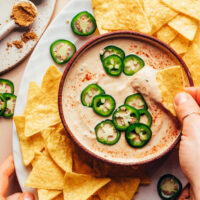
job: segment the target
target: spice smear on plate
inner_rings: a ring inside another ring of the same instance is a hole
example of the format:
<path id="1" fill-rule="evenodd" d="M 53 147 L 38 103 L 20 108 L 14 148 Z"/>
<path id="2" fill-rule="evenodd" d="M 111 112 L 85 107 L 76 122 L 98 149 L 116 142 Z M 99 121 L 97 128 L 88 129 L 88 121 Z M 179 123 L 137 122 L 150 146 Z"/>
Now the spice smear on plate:
<path id="1" fill-rule="evenodd" d="M 37 12 L 35 8 L 31 3 L 26 2 L 22 2 L 20 3 L 19 3 L 15 5 L 14 6 L 12 10 L 11 17 L 15 22 L 16 23 L 20 26 L 25 27 L 31 24 L 34 20 L 37 15 Z"/>

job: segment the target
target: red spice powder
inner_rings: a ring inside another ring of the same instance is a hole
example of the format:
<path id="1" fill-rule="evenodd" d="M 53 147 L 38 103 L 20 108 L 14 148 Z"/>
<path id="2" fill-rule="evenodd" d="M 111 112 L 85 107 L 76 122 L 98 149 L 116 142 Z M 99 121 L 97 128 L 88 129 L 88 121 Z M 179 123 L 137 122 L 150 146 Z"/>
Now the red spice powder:
<path id="1" fill-rule="evenodd" d="M 87 71 L 85 75 L 81 80 L 81 82 L 83 82 L 91 80 L 94 78 L 95 78 L 96 74 L 92 74 L 92 73 Z"/>

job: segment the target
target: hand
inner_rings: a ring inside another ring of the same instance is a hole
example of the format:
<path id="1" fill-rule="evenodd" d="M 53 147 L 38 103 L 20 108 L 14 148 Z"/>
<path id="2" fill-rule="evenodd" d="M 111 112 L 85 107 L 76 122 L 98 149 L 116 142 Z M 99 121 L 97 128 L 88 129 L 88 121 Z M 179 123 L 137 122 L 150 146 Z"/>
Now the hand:
<path id="1" fill-rule="evenodd" d="M 181 167 L 183 172 L 188 179 L 191 185 L 191 191 L 193 195 L 193 199 L 200 200 L 200 113 L 200 106 L 199 108 L 200 100 L 200 87 L 196 88 L 187 88 L 185 92 L 180 93 L 176 95 L 174 102 L 174 106 L 178 117 L 180 121 L 181 121 L 183 125 L 179 151 L 179 158 Z"/>
<path id="2" fill-rule="evenodd" d="M 190 186 L 188 183 L 187 185 L 183 190 L 181 194 L 178 198 L 177 200 L 189 200 L 190 198 L 190 190 L 189 192 L 190 188 Z"/>
<path id="3" fill-rule="evenodd" d="M 10 196 L 6 198 L 5 197 L 8 187 L 9 182 L 9 178 L 14 171 L 14 164 L 13 157 L 11 154 L 0 166 L 0 200 L 34 200 L 34 199 L 33 195 L 27 192 L 23 193 L 17 193 Z"/>

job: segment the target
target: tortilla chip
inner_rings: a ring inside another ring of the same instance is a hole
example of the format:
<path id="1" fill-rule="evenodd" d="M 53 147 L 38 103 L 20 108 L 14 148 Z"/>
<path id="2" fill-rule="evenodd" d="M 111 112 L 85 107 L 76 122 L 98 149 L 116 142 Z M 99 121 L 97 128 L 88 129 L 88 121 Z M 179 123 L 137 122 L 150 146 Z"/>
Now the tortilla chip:
<path id="1" fill-rule="evenodd" d="M 178 33 L 171 28 L 167 25 L 164 25 L 161 29 L 156 32 L 156 37 L 161 40 L 168 44 L 176 37 Z"/>
<path id="2" fill-rule="evenodd" d="M 54 162 L 50 157 L 47 152 L 44 152 L 41 157 L 39 161 L 36 163 L 28 177 L 25 183 L 26 188 L 27 187 L 43 189 L 52 190 L 61 190 L 63 189 L 64 177 L 64 173 Z"/>
<path id="3" fill-rule="evenodd" d="M 39 153 L 44 147 L 44 143 L 42 138 L 40 134 L 37 134 L 28 138 L 24 135 L 25 121 L 25 117 L 23 116 L 14 116 L 14 120 L 17 132 L 19 138 L 20 146 L 21 151 L 24 165 L 27 166 L 29 165 L 34 158 L 36 153 Z"/>
<path id="4" fill-rule="evenodd" d="M 41 87 L 43 91 L 47 94 L 51 96 L 52 100 L 55 100 L 57 104 L 58 96 L 58 94 L 59 86 L 62 75 L 62 74 L 56 66 L 50 66 L 46 72 L 43 78 L 42 84 Z"/>
<path id="5" fill-rule="evenodd" d="M 200 27 L 199 25 L 194 39 L 193 42 L 194 43 L 199 46 L 200 49 Z"/>
<path id="6" fill-rule="evenodd" d="M 190 87 L 190 83 L 188 77 L 188 76 L 185 70 L 181 70 L 183 71 L 184 81 L 184 87 Z"/>
<path id="7" fill-rule="evenodd" d="M 194 39 L 198 26 L 198 21 L 192 18 L 186 16 L 182 14 L 180 14 L 178 15 L 168 23 L 169 26 L 175 30 L 180 34 L 187 39 L 191 41 Z"/>
<path id="8" fill-rule="evenodd" d="M 56 163 L 59 167 L 60 167 L 66 172 L 71 172 L 72 170 L 72 146 L 71 141 L 62 124 L 63 123 L 59 123 L 50 127 L 46 130 L 44 131 L 49 131 L 49 135 L 46 139 L 44 138 L 45 143 L 48 151 L 51 157 Z"/>
<path id="9" fill-rule="evenodd" d="M 47 141 L 48 138 L 50 134 L 53 126 L 54 127 L 56 125 L 55 123 L 54 125 L 50 126 L 49 127 L 41 131 L 41 135 L 42 135 L 44 141 Z M 58 124 L 58 123 L 57 123 Z"/>
<path id="10" fill-rule="evenodd" d="M 109 31 L 102 28 L 103 24 L 104 24 L 105 18 L 109 19 L 109 14 L 110 16 L 109 12 L 111 11 L 111 3 L 110 1 L 96 0 L 92 0 L 92 4 L 93 10 L 97 25 L 98 29 L 100 34 L 103 34 L 109 32 Z"/>
<path id="11" fill-rule="evenodd" d="M 87 153 L 83 151 L 75 145 L 73 145 L 73 153 L 72 151 L 73 159 L 73 172 L 81 174 L 91 174 L 93 173 L 92 164 L 91 165 L 92 161 L 91 158 Z"/>
<path id="12" fill-rule="evenodd" d="M 183 53 L 187 52 L 187 51 L 189 47 L 189 40 L 188 40 L 184 38 L 180 35 L 177 35 L 175 39 L 170 42 L 169 45 L 170 46 L 179 54 L 183 54 Z"/>
<path id="13" fill-rule="evenodd" d="M 184 80 L 182 68 L 179 66 L 174 66 L 169 68 L 168 68 L 158 71 L 157 74 L 156 79 L 158 83 L 160 90 L 162 98 L 162 102 L 165 108 L 169 110 L 175 117 L 176 115 L 173 104 L 175 95 L 180 92 L 184 91 Z"/>
<path id="14" fill-rule="evenodd" d="M 101 200 L 99 196 L 97 195 L 93 195 L 86 200 Z"/>
<path id="15" fill-rule="evenodd" d="M 110 15 L 112 16 L 111 17 L 109 21 L 107 18 L 102 27 L 107 30 L 132 30 L 144 33 L 150 33 L 151 31 L 151 27 L 145 12 L 143 11 L 142 6 L 141 6 L 139 1 L 137 0 L 131 1 L 133 0 L 119 0 L 115 3 L 114 1 L 114 5 L 116 5 L 116 8 L 111 11 L 115 13 Z M 112 6 L 113 8 L 113 3 Z"/>
<path id="16" fill-rule="evenodd" d="M 111 167 L 111 165 L 100 160 L 94 159 L 93 162 L 93 175 L 96 177 L 104 177 L 108 176 L 108 175 L 112 177 L 113 176 L 114 176 L 116 175 L 114 174 L 118 174 L 117 176 L 121 175 L 120 174 L 119 175 L 117 170 L 117 173 L 116 172 L 116 169 L 117 165 L 116 168 L 113 164 Z M 121 170 L 122 171 L 125 171 L 123 170 L 122 169 L 121 167 Z"/>
<path id="17" fill-rule="evenodd" d="M 57 103 L 53 102 L 51 98 L 39 88 L 35 82 L 30 82 L 29 88 L 27 105 L 24 112 L 25 116 L 25 122 L 26 120 L 25 127 L 25 136 L 29 137 L 37 133 L 38 133 L 49 126 L 57 123 L 61 121 L 60 120 Z"/>
<path id="18" fill-rule="evenodd" d="M 96 177 L 108 177 L 106 176 L 113 177 L 131 177 L 138 178 L 143 180 L 144 179 L 144 182 L 148 182 L 145 179 L 149 179 L 147 173 L 146 168 L 142 166 L 140 167 L 136 167 L 120 166 L 115 165 L 106 163 L 96 159 L 93 159 L 93 175 Z"/>
<path id="19" fill-rule="evenodd" d="M 42 152 L 37 152 L 36 151 L 35 156 L 34 158 L 31 162 L 32 167 L 36 166 L 35 165 L 39 160 L 42 154 Z"/>
<path id="20" fill-rule="evenodd" d="M 171 8 L 177 11 L 187 15 L 198 20 L 200 20 L 200 1 L 196 0 L 160 0 Z"/>
<path id="21" fill-rule="evenodd" d="M 109 182 L 110 182 L 110 178 L 96 178 L 90 175 L 86 175 L 73 173 L 66 173 L 65 178 L 63 190 L 64 194 L 64 199 L 67 200 L 86 200 L 98 190 Z"/>
<path id="22" fill-rule="evenodd" d="M 143 0 L 144 2 L 144 8 L 150 23 L 152 29 L 151 32 L 152 34 L 159 30 L 162 26 L 166 24 L 178 14 L 177 12 L 164 5 L 164 4 L 159 1 L 161 0 Z"/>
<path id="23" fill-rule="evenodd" d="M 63 193 L 59 195 L 52 200 L 64 200 Z"/>
<path id="24" fill-rule="evenodd" d="M 151 183 L 151 179 L 147 176 L 146 178 L 142 178 L 140 184 L 147 185 L 149 185 Z"/>
<path id="25" fill-rule="evenodd" d="M 105 200 L 115 200 L 113 199 L 120 200 L 131 200 L 136 192 L 140 183 L 140 179 L 135 178 L 131 178 L 121 177 L 122 178 L 118 178 L 112 179 L 112 181 L 106 185 L 97 192 L 100 198 L 100 199 Z"/>
<path id="26" fill-rule="evenodd" d="M 193 44 L 188 51 L 183 57 L 183 59 L 187 65 L 191 73 L 194 83 L 195 86 L 200 86 L 200 47 L 195 43 L 193 43 Z"/>
<path id="27" fill-rule="evenodd" d="M 136 174 L 137 174 L 137 176 L 133 175 L 135 176 L 131 176 L 132 177 L 135 178 L 139 178 L 140 180 L 140 184 L 147 185 L 151 183 L 151 180 L 148 174 L 146 167 L 142 166 L 138 167 L 139 166 L 133 166 L 132 168 L 134 169 Z M 126 177 L 131 177 L 129 176 Z"/>
<path id="28" fill-rule="evenodd" d="M 144 1 L 143 0 L 139 0 L 139 2 L 141 6 L 143 9 L 144 11 Z"/>
<path id="29" fill-rule="evenodd" d="M 92 174 L 92 168 L 88 165 L 89 164 L 82 159 L 79 159 L 79 158 L 78 154 L 73 153 L 73 172 L 74 172 L 82 174 Z"/>
<path id="30" fill-rule="evenodd" d="M 62 194 L 62 191 L 56 190 L 50 190 L 38 189 L 38 199 L 41 200 L 52 200 L 58 196 L 58 195 Z"/>
<path id="31" fill-rule="evenodd" d="M 113 31 L 120 30 L 132 30 L 141 32 L 145 33 L 149 33 L 151 32 L 151 28 L 145 13 L 144 12 L 140 3 L 138 0 L 112 0 L 108 1 L 102 0 L 92 0 L 92 4 L 95 17 L 99 31 L 102 35 L 102 29 L 105 30 Z"/>

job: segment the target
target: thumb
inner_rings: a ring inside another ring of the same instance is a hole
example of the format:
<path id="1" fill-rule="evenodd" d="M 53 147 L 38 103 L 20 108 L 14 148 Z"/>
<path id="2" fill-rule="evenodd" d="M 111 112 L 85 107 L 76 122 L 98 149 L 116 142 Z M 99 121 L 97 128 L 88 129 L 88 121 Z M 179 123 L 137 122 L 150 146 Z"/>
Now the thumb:
<path id="1" fill-rule="evenodd" d="M 190 138 L 194 141 L 199 142 L 199 138 L 200 120 L 200 109 L 198 105 L 194 99 L 193 100 L 192 96 L 186 93 L 182 92 L 182 93 L 177 94 L 174 101 L 174 105 L 177 115 L 179 119 L 183 124 L 183 128 L 182 131 L 183 136 L 186 136 Z"/>
<path id="2" fill-rule="evenodd" d="M 184 118 L 188 117 L 191 114 L 195 114 L 200 113 L 200 109 L 197 103 L 193 98 L 192 96 L 187 93 L 183 92 L 181 92 L 175 96 L 174 102 L 174 106 L 177 116 L 182 123 L 184 119 Z"/>

